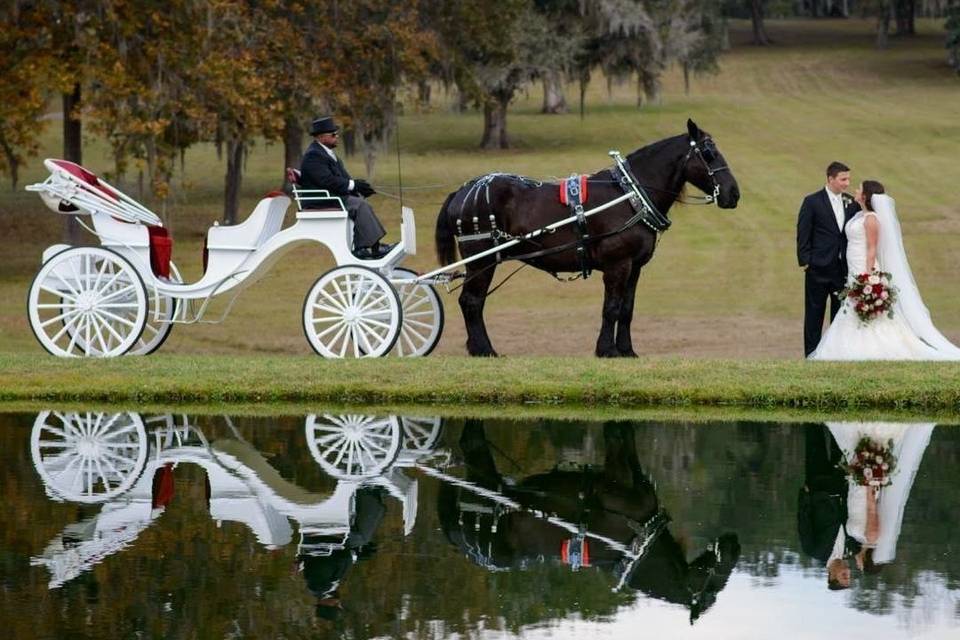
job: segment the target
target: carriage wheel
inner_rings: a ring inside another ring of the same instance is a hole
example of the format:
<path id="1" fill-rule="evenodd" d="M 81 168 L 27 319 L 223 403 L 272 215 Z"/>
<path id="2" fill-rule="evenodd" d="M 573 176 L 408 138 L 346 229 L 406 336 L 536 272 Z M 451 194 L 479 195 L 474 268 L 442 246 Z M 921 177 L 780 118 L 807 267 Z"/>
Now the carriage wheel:
<path id="1" fill-rule="evenodd" d="M 364 357 L 379 357 L 389 352 L 398 338 L 402 321 L 402 310 L 399 297 L 390 283 L 376 271 L 362 266 L 343 266 L 332 269 L 321 276 L 310 289 L 305 300 L 303 311 L 303 326 L 308 341 L 317 353 L 327 358 Z"/>
<path id="2" fill-rule="evenodd" d="M 171 332 L 177 308 L 178 301 L 174 298 L 160 294 L 156 289 L 150 289 L 148 293 L 148 309 L 144 330 L 136 344 L 125 355 L 149 355 L 158 349 L 165 341 Z M 96 351 L 96 342 L 87 349 L 82 336 L 76 337 L 81 349 L 89 351 L 93 355 Z M 171 261 L 172 282 L 182 283 L 179 273 Z M 118 314 L 132 320 L 136 313 L 136 309 L 128 309 L 126 313 Z M 72 339 L 74 330 L 65 319 L 63 323 Z M 160 311 L 160 316 L 158 320 L 155 310 L 159 305 Z"/>
<path id="3" fill-rule="evenodd" d="M 442 417 L 421 417 L 405 416 L 401 418 L 403 433 L 403 449 L 418 452 L 430 452 L 438 441 L 442 431 Z"/>
<path id="4" fill-rule="evenodd" d="M 34 465 L 48 490 L 56 497 L 74 502 L 91 503 L 103 502 L 122 494 L 130 488 L 142 471 L 146 460 L 148 444 L 145 428 L 139 416 L 133 413 L 65 413 L 45 411 L 39 414 L 34 424 L 31 440 L 31 452 Z"/>
<path id="5" fill-rule="evenodd" d="M 440 340 L 444 325 L 444 307 L 433 285 L 427 284 L 396 283 L 395 286 L 401 301 L 403 313 L 403 322 L 399 336 L 392 352 L 396 355 L 410 357 L 425 356 L 432 352 Z M 416 272 L 403 268 L 393 269 L 393 277 L 409 278 L 419 276 Z"/>
<path id="6" fill-rule="evenodd" d="M 51 354 L 63 357 L 110 357 L 122 355 L 132 348 L 142 336 L 147 314 L 148 297 L 142 278 L 127 260 L 108 249 L 89 247 L 70 248 L 55 255 L 43 265 L 32 283 L 28 296 L 28 314 L 32 330 L 38 341 Z"/>
<path id="7" fill-rule="evenodd" d="M 154 289 L 150 293 L 148 312 L 145 327 L 140 339 L 128 353 L 128 355 L 148 355 L 156 351 L 167 339 L 172 329 L 178 308 L 178 299 L 163 295 Z M 170 281 L 179 284 L 183 282 L 179 272 L 171 260 L 170 265 Z M 154 310 L 159 307 L 159 321 Z"/>
<path id="8" fill-rule="evenodd" d="M 326 414 L 322 416 L 311 414 L 306 419 L 306 436 L 308 447 L 313 457 L 328 474 L 339 480 L 361 479 L 378 475 L 394 462 L 400 450 L 401 442 L 401 426 L 396 416 L 382 417 L 359 415 L 347 415 L 337 416 Z"/>

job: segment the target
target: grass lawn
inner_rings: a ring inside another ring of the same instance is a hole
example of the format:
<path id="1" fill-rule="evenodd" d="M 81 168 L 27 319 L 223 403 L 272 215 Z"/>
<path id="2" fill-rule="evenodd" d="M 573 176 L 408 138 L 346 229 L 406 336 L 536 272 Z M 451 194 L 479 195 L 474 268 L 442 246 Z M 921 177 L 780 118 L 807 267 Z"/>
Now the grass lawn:
<path id="1" fill-rule="evenodd" d="M 825 410 L 919 410 L 947 414 L 960 413 L 960 362 L 934 367 L 924 363 L 892 363 L 879 368 L 870 363 L 809 363 L 800 361 L 651 358 L 633 361 L 569 357 L 512 357 L 495 360 L 458 357 L 331 361 L 310 357 L 265 355 L 198 358 L 190 355 L 164 354 L 143 358 L 124 358 L 105 361 L 59 359 L 28 354 L 0 355 L 0 402 L 63 401 L 121 403 L 242 403 L 418 404 L 459 405 L 467 408 L 529 403 L 544 406 L 578 407 L 723 406 L 737 408 L 807 408 Z"/>
<path id="2" fill-rule="evenodd" d="M 341 389 L 375 401 L 377 383 L 389 384 L 397 400 L 406 400 L 403 389 L 425 400 L 433 383 L 454 402 L 460 393 L 478 402 L 485 392 L 472 383 L 476 370 L 496 385 L 490 400 L 523 399 L 528 391 L 543 399 L 555 384 L 563 401 L 595 395 L 611 401 L 622 390 L 638 403 L 649 393 L 676 401 L 702 402 L 722 389 L 735 401 L 784 403 L 789 392 L 806 402 L 846 405 L 857 396 L 845 384 L 848 373 L 862 381 L 865 397 L 874 397 L 873 380 L 882 380 L 882 405 L 936 400 L 931 406 L 956 406 L 956 394 L 942 380 L 957 382 L 957 369 L 930 365 L 829 367 L 802 363 L 802 279 L 795 260 L 795 219 L 802 196 L 821 187 L 826 163 L 837 158 L 853 166 L 854 179 L 879 178 L 896 198 L 915 275 L 937 327 L 960 343 L 960 206 L 957 199 L 960 83 L 945 64 L 941 23 L 918 21 L 919 37 L 895 41 L 888 51 L 873 49 L 873 21 L 769 21 L 777 46 L 760 49 L 747 45 L 749 24 L 734 24 L 732 50 L 723 56 L 719 75 L 695 79 L 688 96 L 676 71 L 666 76 L 662 105 L 637 109 L 633 83 L 610 89 L 599 79 L 590 87 L 587 115 L 540 116 L 540 90 L 535 86 L 512 105 L 508 125 L 515 147 L 503 152 L 480 152 L 481 114 L 454 114 L 442 93 L 429 113 L 410 112 L 401 119 L 405 201 L 417 211 L 419 252 L 408 264 L 426 270 L 436 265 L 432 250 L 433 222 L 443 197 L 466 179 L 492 170 L 518 172 L 544 179 L 606 167 L 608 149 L 629 150 L 684 131 L 688 115 L 714 135 L 738 177 L 743 197 L 737 210 L 679 206 L 670 213 L 675 222 L 640 280 L 633 337 L 642 361 L 622 363 L 527 358 L 531 356 L 590 356 L 599 326 L 602 278 L 562 285 L 534 269 L 525 269 L 488 301 L 486 318 L 494 345 L 503 355 L 522 356 L 490 364 L 462 360 L 464 333 L 455 295 L 444 295 L 448 324 L 436 353 L 423 363 L 328 364 L 311 357 L 298 320 L 305 291 L 331 263 L 321 248 L 306 248 L 280 262 L 265 279 L 243 293 L 224 324 L 176 327 L 158 359 L 64 365 L 47 360 L 31 334 L 25 318 L 25 296 L 44 246 L 60 240 L 60 221 L 30 192 L 0 192 L 0 354 L 0 387 L 9 399 L 54 389 L 127 397 L 172 385 L 202 389 L 197 397 L 218 398 L 215 384 L 225 383 L 224 394 L 250 399 L 255 380 L 285 399 L 296 398 L 297 389 Z M 172 199 L 162 209 L 175 238 L 174 258 L 189 281 L 198 277 L 203 232 L 221 214 L 223 165 L 210 145 L 190 149 Z M 258 143 L 248 158 L 241 209 L 247 211 L 281 180 L 282 147 Z M 372 181 L 385 192 L 396 192 L 396 158 L 392 151 L 380 155 Z M 85 141 L 85 165 L 101 173 L 113 167 L 103 142 L 92 137 Z M 380 196 L 373 201 L 394 240 L 400 231 L 397 202 Z M 41 156 L 59 156 L 58 126 L 50 127 Z M 39 161 L 23 171 L 23 184 L 45 177 Z M 356 176 L 364 174 L 361 157 L 346 160 Z M 526 369 L 563 368 L 528 380 Z M 570 86 L 567 98 L 575 104 L 576 86 Z M 196 359 L 195 354 L 230 356 Z"/>

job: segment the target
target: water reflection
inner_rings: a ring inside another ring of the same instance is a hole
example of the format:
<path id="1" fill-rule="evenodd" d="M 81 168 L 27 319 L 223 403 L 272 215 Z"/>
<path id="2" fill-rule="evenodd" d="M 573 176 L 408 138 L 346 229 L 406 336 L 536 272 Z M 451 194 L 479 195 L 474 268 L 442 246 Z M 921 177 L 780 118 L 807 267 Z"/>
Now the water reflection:
<path id="1" fill-rule="evenodd" d="M 536 563 L 554 563 L 568 566 L 572 570 L 593 566 L 613 575 L 618 590 L 626 586 L 651 596 L 688 607 L 691 624 L 713 604 L 739 558 L 740 549 L 736 534 L 723 533 L 690 563 L 668 528 L 670 518 L 657 499 L 656 489 L 639 464 L 633 425 L 612 422 L 603 426 L 603 465 L 565 469 L 559 468 L 518 479 L 504 477 L 498 469 L 482 421 L 468 421 L 459 440 L 467 473 L 465 481 L 433 474 L 445 480 L 439 492 L 438 513 L 445 537 L 476 564 L 490 571 L 525 569 Z"/>
<path id="2" fill-rule="evenodd" d="M 684 424 L 643 422 L 575 423 L 324 414 L 264 419 L 169 414 L 44 412 L 28 419 L 26 430 L 0 429 L 0 477 L 9 503 L 0 513 L 1 561 L 0 624 L 41 636 L 177 635 L 176 628 L 204 628 L 202 635 L 310 637 L 320 628 L 346 637 L 484 635 L 497 630 L 564 637 L 597 634 L 633 636 L 639 627 L 661 637 L 765 638 L 792 626 L 818 638 L 851 624 L 878 638 L 956 632 L 960 622 L 960 557 L 952 533 L 960 484 L 960 431 L 931 424 L 843 423 L 795 425 L 747 423 Z M 887 482 L 850 482 L 863 438 L 880 443 L 884 460 L 896 462 Z M 221 595 L 219 608 L 192 604 Z"/>
<path id="3" fill-rule="evenodd" d="M 930 441 L 935 424 L 919 424 L 835 422 L 822 425 L 807 425 L 805 436 L 805 482 L 798 499 L 798 530 L 803 551 L 826 564 L 829 589 L 836 590 L 850 589 L 853 574 L 879 573 L 885 565 L 894 561 L 906 504 L 924 453 Z M 859 475 L 857 468 L 865 468 L 866 478 Z"/>
<path id="4" fill-rule="evenodd" d="M 210 441 L 187 417 L 170 414 L 143 417 L 135 413 L 76 413 L 47 411 L 38 415 L 32 431 L 31 448 L 33 463 L 49 497 L 54 500 L 103 505 L 97 515 L 67 526 L 31 563 L 49 568 L 51 589 L 57 587 L 127 546 L 162 513 L 174 496 L 174 469 L 182 463 L 192 463 L 204 469 L 208 515 L 219 523 L 229 521 L 244 524 L 268 550 L 289 544 L 294 536 L 290 521 L 296 522 L 300 538 L 297 552 L 308 575 L 320 574 L 312 558 L 337 559 L 360 552 L 369 540 L 371 524 L 355 525 L 357 517 L 366 524 L 373 502 L 390 495 L 401 503 L 405 534 L 412 530 L 417 516 L 417 482 L 402 471 L 430 458 L 442 427 L 440 418 L 308 415 L 305 426 L 305 444 L 316 462 L 337 484 L 330 494 L 314 494 L 284 479 L 258 450 L 242 436 L 228 416 L 224 418 L 230 434 Z M 311 584 L 311 591 L 325 597 L 330 595 Z M 343 573 L 349 564 L 338 559 Z"/>

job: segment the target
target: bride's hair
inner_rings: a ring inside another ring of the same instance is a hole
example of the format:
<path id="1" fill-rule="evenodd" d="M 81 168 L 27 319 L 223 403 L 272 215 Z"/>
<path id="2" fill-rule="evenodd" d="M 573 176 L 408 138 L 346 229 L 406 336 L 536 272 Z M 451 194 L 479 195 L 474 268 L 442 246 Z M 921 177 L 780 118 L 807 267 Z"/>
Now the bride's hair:
<path id="1" fill-rule="evenodd" d="M 862 184 L 862 192 L 867 211 L 873 211 L 874 209 L 871 201 L 872 195 L 885 194 L 885 189 L 881 182 L 871 180 L 865 180 Z"/>

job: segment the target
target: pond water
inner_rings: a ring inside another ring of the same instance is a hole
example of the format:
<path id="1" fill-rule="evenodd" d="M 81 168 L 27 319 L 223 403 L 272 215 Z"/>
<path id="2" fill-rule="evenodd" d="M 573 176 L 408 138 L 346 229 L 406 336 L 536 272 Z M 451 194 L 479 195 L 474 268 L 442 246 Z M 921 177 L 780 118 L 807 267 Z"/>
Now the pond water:
<path id="1" fill-rule="evenodd" d="M 960 537 L 954 533 L 960 505 L 960 428 L 930 423 L 759 423 L 583 422 L 318 414 L 264 418 L 177 414 L 46 411 L 28 414 L 0 414 L 0 624 L 12 638 L 315 638 L 548 638 L 825 638 L 845 634 L 872 638 L 960 638 Z M 852 460 L 863 438 L 878 451 L 889 477 L 879 491 L 847 481 L 853 475 L 839 466 Z"/>

